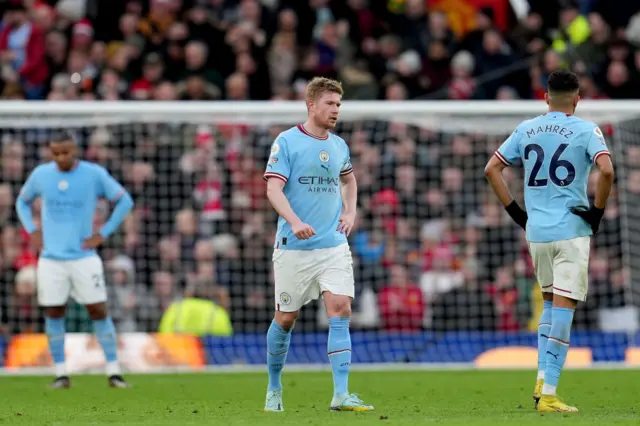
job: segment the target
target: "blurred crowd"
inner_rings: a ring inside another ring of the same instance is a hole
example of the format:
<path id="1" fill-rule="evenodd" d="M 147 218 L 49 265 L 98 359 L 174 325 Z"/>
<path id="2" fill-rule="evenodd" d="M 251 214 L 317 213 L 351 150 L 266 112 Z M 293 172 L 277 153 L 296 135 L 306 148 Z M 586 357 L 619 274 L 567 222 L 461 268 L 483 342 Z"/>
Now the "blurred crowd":
<path id="1" fill-rule="evenodd" d="M 4 99 L 94 100 L 235 100 L 300 99 L 308 79 L 316 75 L 339 78 L 345 86 L 347 99 L 497 99 L 540 98 L 544 92 L 547 75 L 559 67 L 568 66 L 580 74 L 585 98 L 636 98 L 640 96 L 640 3 L 627 0 L 524 0 L 514 12 L 509 1 L 445 0 L 34 0 L 0 0 L 0 12 L 4 11 L 0 39 L 0 96 Z M 496 7 L 474 7 L 486 3 Z"/>
<path id="2" fill-rule="evenodd" d="M 560 66 L 570 66 L 580 74 L 584 98 L 637 98 L 640 61 L 640 3 L 625 0 L 533 1 L 518 20 L 511 14 L 497 16 L 494 8 L 473 9 L 466 25 L 459 18 L 466 0 L 427 2 L 440 8 L 426 8 L 423 0 L 280 0 L 126 0 L 0 1 L 5 13 L 0 32 L 1 92 L 2 99 L 99 100 L 238 100 L 301 99 L 307 81 L 318 74 L 342 80 L 346 99 L 490 99 L 539 98 L 544 93 L 546 76 Z M 541 304 L 523 234 L 506 216 L 487 186 L 483 172 L 486 161 L 507 135 L 451 134 L 395 122 L 367 121 L 340 124 L 336 132 L 349 143 L 360 192 L 357 230 L 351 237 L 357 286 L 353 325 L 361 328 L 514 331 L 528 329 Z M 273 313 L 271 258 L 276 216 L 267 202 L 262 176 L 272 140 L 288 126 L 140 124 L 77 128 L 84 158 L 102 164 L 131 191 L 137 206 L 116 235 L 102 249 L 108 273 L 111 313 L 121 331 L 157 330 L 169 305 L 184 298 L 207 299 L 228 312 L 235 331 L 261 331 L 267 328 Z M 30 169 L 48 158 L 47 131 L 4 128 L 0 131 L 0 322 L 3 332 L 42 331 L 42 315 L 36 305 L 34 267 L 37 258 L 15 216 L 13 202 Z M 576 327 L 603 328 L 628 303 L 630 273 L 623 268 L 619 198 L 615 189 L 591 255 L 591 295 L 576 315 Z M 640 150 L 633 146 L 613 146 L 634 168 L 624 177 L 628 195 L 640 196 Z M 322 310 L 313 304 L 306 309 L 295 327 L 312 330 L 323 324 Z M 90 331 L 90 321 L 81 307 L 71 304 L 68 331 Z M 508 170 L 515 194 L 522 197 L 519 170 Z M 96 226 L 106 219 L 110 206 L 103 204 L 96 218 Z"/>
<path id="3" fill-rule="evenodd" d="M 343 123 L 335 130 L 349 142 L 359 193 L 357 228 L 351 238 L 357 285 L 353 326 L 409 330 L 527 330 L 541 300 L 523 234 L 499 206 L 482 173 L 487 160 L 507 135 L 446 134 L 397 122 L 365 121 Z M 235 331 L 256 331 L 268 328 L 274 309 L 271 258 L 277 216 L 266 199 L 263 175 L 272 141 L 287 126 L 138 124 L 80 128 L 78 135 L 84 158 L 102 164 L 127 187 L 137 205 L 120 230 L 101 249 L 108 273 L 111 313 L 122 331 L 157 330 L 166 309 L 178 299 L 195 298 L 211 301 L 229 313 Z M 37 259 L 15 217 L 13 202 L 31 167 L 48 159 L 47 134 L 5 128 L 0 171 L 0 224 L 2 231 L 0 264 L 2 321 L 11 332 L 41 329 L 41 314 L 36 305 L 34 265 Z M 576 326 L 591 329 L 602 328 L 603 312 L 627 308 L 629 274 L 623 267 L 619 197 L 614 189 L 592 251 L 590 298 L 576 313 Z M 640 147 L 620 147 L 638 171 L 626 176 L 627 197 L 640 193 Z M 295 327 L 312 330 L 324 324 L 323 310 L 313 303 L 307 307 Z M 72 304 L 69 329 L 82 330 L 91 324 L 81 308 Z M 522 199 L 521 169 L 506 170 L 513 192 Z M 105 201 L 96 213 L 95 226 L 99 227 L 110 212 Z M 595 171 L 588 190 L 593 195 Z"/>

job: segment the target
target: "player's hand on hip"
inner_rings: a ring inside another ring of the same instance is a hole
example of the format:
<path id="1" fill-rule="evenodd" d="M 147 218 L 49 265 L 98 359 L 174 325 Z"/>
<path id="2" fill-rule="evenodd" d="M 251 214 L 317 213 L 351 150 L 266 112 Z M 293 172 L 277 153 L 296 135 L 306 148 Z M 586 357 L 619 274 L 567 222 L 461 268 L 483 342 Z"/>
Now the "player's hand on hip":
<path id="1" fill-rule="evenodd" d="M 589 208 L 581 207 L 571 207 L 570 210 L 572 213 L 582 218 L 591 228 L 594 235 L 598 232 L 601 221 L 604 214 L 604 209 L 596 208 L 594 205 Z"/>
<path id="2" fill-rule="evenodd" d="M 36 230 L 30 234 L 30 243 L 32 248 L 38 252 L 42 251 L 43 244 L 42 231 L 40 230 Z"/>
<path id="3" fill-rule="evenodd" d="M 349 236 L 354 227 L 355 221 L 355 214 L 349 214 L 345 213 L 340 216 L 339 220 L 339 224 L 336 230 Z"/>
<path id="4" fill-rule="evenodd" d="M 97 248 L 104 243 L 104 238 L 98 233 L 97 233 L 88 238 L 83 241 L 83 246 L 82 248 L 86 250 L 95 249 Z"/>
<path id="5" fill-rule="evenodd" d="M 305 223 L 301 222 L 292 226 L 292 230 L 294 234 L 297 238 L 302 240 L 306 240 L 317 234 L 316 233 L 315 230 L 309 225 Z"/>

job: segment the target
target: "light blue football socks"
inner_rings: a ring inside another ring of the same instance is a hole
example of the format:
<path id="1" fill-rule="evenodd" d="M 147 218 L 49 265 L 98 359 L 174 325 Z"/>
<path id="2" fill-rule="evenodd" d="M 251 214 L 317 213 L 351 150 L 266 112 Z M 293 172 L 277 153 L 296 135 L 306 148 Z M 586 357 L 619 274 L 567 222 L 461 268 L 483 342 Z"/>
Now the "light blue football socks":
<path id="1" fill-rule="evenodd" d="M 45 317 L 45 330 L 51 355 L 53 360 L 56 377 L 61 377 L 67 375 L 65 363 L 65 318 L 53 318 Z"/>
<path id="2" fill-rule="evenodd" d="M 537 379 L 544 379 L 544 375 L 546 362 L 546 353 L 547 343 L 551 328 L 552 320 L 552 301 L 543 301 L 543 310 L 540 319 L 538 329 L 538 375 Z"/>
<path id="3" fill-rule="evenodd" d="M 268 392 L 282 389 L 282 385 L 281 378 L 287 355 L 290 343 L 291 335 L 291 330 L 284 330 L 274 319 L 269 328 L 267 334 L 267 358 L 269 379 Z"/>
<path id="4" fill-rule="evenodd" d="M 118 363 L 117 350 L 117 336 L 115 327 L 111 318 L 108 317 L 102 320 L 93 320 L 94 328 L 97 339 L 101 346 L 107 363 L 106 371 L 108 376 L 117 375 L 121 374 Z"/>
<path id="5" fill-rule="evenodd" d="M 351 342 L 349 329 L 350 321 L 350 317 L 335 317 L 329 319 L 328 354 L 332 368 L 334 384 L 334 395 L 342 395 L 348 393 L 348 379 L 351 363 L 352 352 L 351 351 Z"/>
<path id="6" fill-rule="evenodd" d="M 548 341 L 547 340 L 545 374 L 542 395 L 555 395 L 556 389 L 567 355 L 569 347 L 571 329 L 574 313 L 574 309 L 553 307 L 552 310 L 552 324 Z"/>

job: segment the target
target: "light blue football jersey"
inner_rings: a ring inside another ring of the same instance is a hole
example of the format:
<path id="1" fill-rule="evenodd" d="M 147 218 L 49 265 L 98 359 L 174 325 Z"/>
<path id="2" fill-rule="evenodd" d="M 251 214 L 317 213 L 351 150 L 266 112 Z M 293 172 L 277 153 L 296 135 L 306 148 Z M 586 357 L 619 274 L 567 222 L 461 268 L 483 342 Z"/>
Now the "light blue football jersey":
<path id="1" fill-rule="evenodd" d="M 54 161 L 35 168 L 22 188 L 19 197 L 28 204 L 38 197 L 42 199 L 41 217 L 43 242 L 42 257 L 57 260 L 75 260 L 97 254 L 95 250 L 82 250 L 83 240 L 93 235 L 93 220 L 99 198 L 104 197 L 110 200 L 115 200 L 125 193 L 124 189 L 102 166 L 84 161 L 79 161 L 73 169 L 67 172 L 60 171 Z"/>
<path id="2" fill-rule="evenodd" d="M 287 250 L 309 250 L 334 247 L 347 242 L 346 235 L 336 230 L 339 224 L 339 219 L 342 209 L 342 201 L 340 177 L 347 175 L 353 171 L 348 147 L 343 139 L 331 133 L 327 138 L 321 139 L 309 134 L 301 124 L 279 134 L 272 146 L 270 155 L 264 176 L 265 180 L 276 178 L 285 182 L 284 193 L 296 215 L 305 223 L 315 228 L 316 235 L 307 240 L 299 240 L 293 233 L 291 227 L 283 218 L 279 217 L 274 247 Z"/>
<path id="3" fill-rule="evenodd" d="M 577 206 L 588 207 L 587 187 L 589 174 L 598 156 L 609 154 L 603 134 L 597 125 L 574 116 L 558 112 L 550 112 L 520 124 L 496 152 L 496 156 L 508 166 L 521 158 L 525 171 L 524 193 L 528 220 L 526 234 L 529 242 L 552 242 L 592 235 L 590 227 L 584 220 L 570 212 L 569 208 Z"/>

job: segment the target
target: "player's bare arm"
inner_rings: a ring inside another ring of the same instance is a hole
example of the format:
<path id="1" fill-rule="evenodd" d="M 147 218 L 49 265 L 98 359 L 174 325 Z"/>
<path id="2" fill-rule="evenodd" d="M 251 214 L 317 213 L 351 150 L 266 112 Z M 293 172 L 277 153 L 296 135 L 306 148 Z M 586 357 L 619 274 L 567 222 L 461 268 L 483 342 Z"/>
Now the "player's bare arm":
<path id="1" fill-rule="evenodd" d="M 599 175 L 597 183 L 594 204 L 596 208 L 604 209 L 612 188 L 614 177 L 614 170 L 610 155 L 601 155 L 596 158 L 596 164 L 599 169 Z"/>
<path id="2" fill-rule="evenodd" d="M 310 238 L 316 234 L 314 229 L 310 225 L 303 223 L 293 210 L 283 191 L 285 184 L 285 182 L 280 179 L 274 178 L 270 178 L 267 183 L 267 196 L 271 204 L 278 214 L 288 222 L 295 236 L 300 239 L 305 240 Z"/>
<path id="3" fill-rule="evenodd" d="M 515 222 L 524 229 L 528 219 L 527 213 L 517 203 L 512 196 L 502 173 L 507 166 L 495 155 L 491 157 L 485 169 L 485 174 L 492 188 L 505 208 L 506 210 Z"/>
<path id="4" fill-rule="evenodd" d="M 42 233 L 41 229 L 36 229 L 35 231 L 31 233 L 29 237 L 30 239 L 30 244 L 33 249 L 38 253 L 42 250 L 43 246 L 43 240 Z"/>
<path id="5" fill-rule="evenodd" d="M 105 240 L 103 236 L 98 233 L 97 233 L 84 240 L 83 239 L 83 243 L 82 248 L 86 250 L 95 249 L 96 249 L 101 246 L 104 242 Z"/>
<path id="6" fill-rule="evenodd" d="M 349 236 L 353 229 L 356 217 L 357 195 L 357 182 L 354 173 L 349 173 L 340 177 L 342 186 L 343 210 L 339 220 L 339 225 L 337 229 L 340 232 Z"/>
<path id="7" fill-rule="evenodd" d="M 492 156 L 485 168 L 485 174 L 492 188 L 498 197 L 503 206 L 506 207 L 513 201 L 513 198 L 502 174 L 503 171 L 507 166 L 495 156 Z"/>

